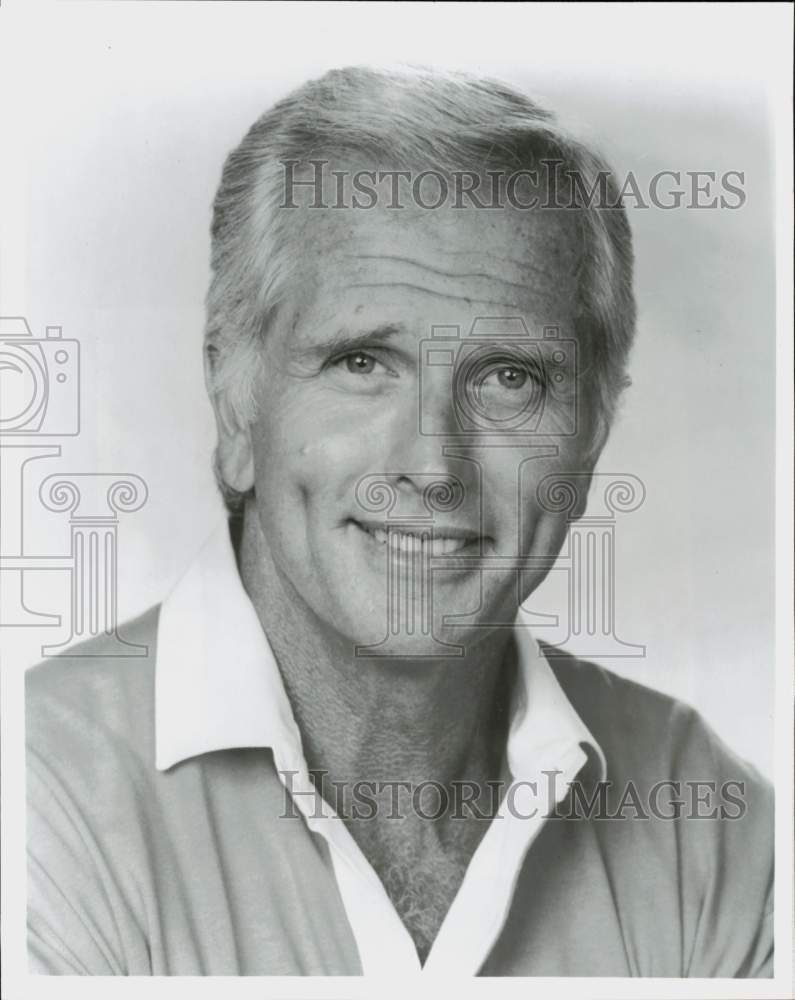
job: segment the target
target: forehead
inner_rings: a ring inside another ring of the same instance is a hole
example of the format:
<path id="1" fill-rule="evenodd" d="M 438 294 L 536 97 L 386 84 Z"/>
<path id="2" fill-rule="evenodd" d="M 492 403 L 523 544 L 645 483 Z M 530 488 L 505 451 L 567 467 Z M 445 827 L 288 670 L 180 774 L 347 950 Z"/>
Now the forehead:
<path id="1" fill-rule="evenodd" d="M 418 334 L 425 334 L 432 323 L 468 323 L 478 316 L 521 316 L 529 326 L 558 325 L 571 331 L 576 304 L 576 283 L 580 252 L 575 215 L 567 210 L 498 208 L 494 210 L 446 205 L 434 210 L 408 205 L 396 210 L 379 205 L 371 209 L 299 209 L 292 220 L 290 243 L 299 265 L 285 301 L 294 314 L 292 329 L 310 337 L 313 329 L 351 314 L 384 313 L 384 317 L 416 327 Z"/>

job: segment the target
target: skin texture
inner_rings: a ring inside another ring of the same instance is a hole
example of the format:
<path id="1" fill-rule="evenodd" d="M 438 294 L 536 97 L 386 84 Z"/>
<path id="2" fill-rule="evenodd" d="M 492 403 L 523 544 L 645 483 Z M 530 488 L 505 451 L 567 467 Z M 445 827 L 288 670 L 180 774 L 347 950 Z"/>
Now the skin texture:
<path id="1" fill-rule="evenodd" d="M 221 399 L 217 405 L 221 469 L 227 482 L 240 491 L 255 489 L 245 511 L 239 558 L 242 578 L 275 652 L 303 739 L 309 768 L 322 768 L 333 781 L 487 781 L 505 777 L 503 754 L 514 652 L 510 629 L 476 627 L 478 623 L 511 623 L 517 607 L 516 573 L 507 568 L 481 574 L 474 567 L 433 574 L 434 635 L 464 648 L 460 658 L 440 657 L 409 633 L 394 636 L 389 655 L 374 660 L 355 655 L 355 647 L 383 641 L 387 622 L 386 548 L 360 526 L 385 516 L 362 511 L 356 485 L 369 474 L 389 473 L 395 492 L 393 515 L 423 515 L 422 490 L 430 478 L 464 485 L 458 509 L 438 515 L 434 528 L 466 531 L 469 554 L 542 557 L 521 579 L 525 597 L 540 583 L 566 536 L 565 516 L 542 509 L 534 491 L 543 477 L 553 472 L 590 471 L 581 437 L 540 436 L 520 446 L 496 424 L 485 448 L 461 439 L 448 366 L 422 367 L 421 343 L 433 325 L 458 325 L 465 337 L 478 317 L 522 317 L 535 338 L 545 325 L 558 325 L 561 338 L 573 338 L 578 250 L 572 220 L 552 212 L 380 209 L 296 213 L 296 239 L 302 266 L 265 338 L 265 372 L 258 393 L 258 417 L 250 427 L 239 427 Z M 382 879 L 424 960 L 486 826 L 484 819 L 426 821 L 415 814 L 404 795 L 405 819 L 387 818 L 393 798 L 381 799 L 374 819 L 349 819 L 349 829 Z M 494 414 L 508 414 L 532 385 L 502 359 L 481 387 Z M 473 614 L 468 624 L 445 625 L 444 615 Z M 420 434 L 420 406 L 425 426 L 445 434 Z M 403 562 L 397 570 L 408 579 L 417 572 Z M 456 443 L 455 454 L 442 454 L 444 444 Z M 557 426 L 553 408 L 548 427 Z"/>

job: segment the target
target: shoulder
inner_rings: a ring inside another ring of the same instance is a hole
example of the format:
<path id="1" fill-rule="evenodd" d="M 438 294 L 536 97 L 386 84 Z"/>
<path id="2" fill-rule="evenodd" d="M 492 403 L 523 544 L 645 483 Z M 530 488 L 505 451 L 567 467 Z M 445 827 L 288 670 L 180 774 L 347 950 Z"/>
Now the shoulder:
<path id="1" fill-rule="evenodd" d="M 135 749 L 142 754 L 153 728 L 154 700 L 154 667 L 156 655 L 159 606 L 155 606 L 119 629 L 135 655 L 119 655 L 119 648 L 104 634 L 69 648 L 63 653 L 28 669 L 25 679 L 26 711 L 26 733 L 29 761 L 34 757 L 52 765 L 62 760 L 70 769 L 85 764 L 90 770 L 95 753 L 107 760 L 109 755 Z"/>
<path id="2" fill-rule="evenodd" d="M 553 671 L 571 703 L 600 742 L 629 744 L 642 737 L 646 742 L 652 734 L 658 735 L 669 727 L 672 721 L 684 720 L 693 710 L 682 702 L 657 690 L 623 677 L 604 667 L 579 658 L 564 650 L 547 646 L 542 643 L 542 648 Z"/>
<path id="3" fill-rule="evenodd" d="M 713 897 L 762 911 L 770 908 L 774 850 L 774 795 L 772 786 L 753 765 L 737 756 L 695 709 L 677 699 L 620 676 L 600 666 L 563 654 L 548 658 L 569 700 L 602 748 L 606 759 L 608 797 L 613 818 L 638 817 L 651 822 L 617 824 L 614 840 L 628 850 L 632 837 L 670 843 L 686 876 L 688 891 L 712 893 Z"/>
<path id="4" fill-rule="evenodd" d="M 644 927 L 654 927 L 653 918 L 669 910 L 680 923 L 684 949 L 680 962 L 685 974 L 695 976 L 763 976 L 771 974 L 774 847 L 774 801 L 772 785 L 751 764 L 741 759 L 716 733 L 695 709 L 679 700 L 557 649 L 543 651 L 569 700 L 603 750 L 607 765 L 605 822 L 588 823 L 589 830 L 600 847 L 600 858 L 627 912 L 635 912 Z M 652 912 L 642 900 L 655 899 Z"/>
<path id="5" fill-rule="evenodd" d="M 121 648 L 107 636 L 96 637 L 30 669 L 26 675 L 26 754 L 29 960 L 31 971 L 70 974 L 126 974 L 131 956 L 147 954 L 140 928 L 146 924 L 139 907 L 141 874 L 147 870 L 145 832 L 152 827 L 147 813 L 154 758 L 154 674 L 159 610 L 156 606 L 118 630 L 130 646 Z"/>
<path id="6" fill-rule="evenodd" d="M 683 777 L 725 780 L 743 778 L 763 792 L 769 791 L 769 784 L 753 766 L 736 755 L 717 734 L 696 709 L 676 698 L 560 650 L 550 651 L 548 646 L 545 651 L 553 671 L 573 706 L 603 749 L 610 772 L 616 776 L 656 780 Z"/>

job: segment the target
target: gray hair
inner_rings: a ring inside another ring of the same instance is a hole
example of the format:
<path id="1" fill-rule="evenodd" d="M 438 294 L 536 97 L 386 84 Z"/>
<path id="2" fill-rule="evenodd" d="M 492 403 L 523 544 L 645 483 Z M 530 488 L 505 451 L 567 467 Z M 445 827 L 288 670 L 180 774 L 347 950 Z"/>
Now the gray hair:
<path id="1" fill-rule="evenodd" d="M 304 163 L 330 153 L 367 157 L 374 162 L 450 173 L 459 170 L 527 170 L 542 161 L 556 161 L 580 182 L 575 189 L 582 246 L 578 278 L 577 337 L 587 348 L 589 377 L 593 383 L 592 448 L 597 452 L 607 436 L 622 389 L 627 385 L 626 366 L 635 328 L 631 232 L 613 176 L 603 159 L 564 132 L 553 115 L 520 93 L 499 82 L 464 75 L 421 71 L 396 72 L 354 67 L 332 71 L 296 89 L 259 118 L 227 158 L 213 206 L 210 286 L 206 299 L 205 345 L 210 360 L 208 386 L 211 395 L 224 393 L 237 420 L 244 426 L 256 417 L 256 385 L 262 369 L 261 344 L 297 261 L 289 252 L 288 212 L 278 210 L 284 202 L 284 162 Z M 216 476 L 230 511 L 240 507 L 244 497 L 223 483 L 216 456 Z M 606 181 L 607 205 L 582 204 L 582 192 L 592 190 Z"/>

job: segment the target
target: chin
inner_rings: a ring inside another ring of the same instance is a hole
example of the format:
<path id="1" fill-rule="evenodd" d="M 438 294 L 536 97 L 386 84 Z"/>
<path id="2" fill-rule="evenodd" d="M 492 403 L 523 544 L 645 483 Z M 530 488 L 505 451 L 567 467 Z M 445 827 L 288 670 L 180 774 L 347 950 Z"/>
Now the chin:
<path id="1" fill-rule="evenodd" d="M 365 661 L 390 658 L 403 659 L 459 659 L 486 639 L 502 624 L 506 629 L 512 627 L 517 610 L 489 606 L 473 616 L 467 614 L 465 622 L 442 623 L 448 615 L 458 617 L 463 609 L 460 604 L 434 608 L 434 619 L 432 626 L 419 601 L 403 607 L 400 619 L 388 613 L 385 601 L 379 610 L 374 610 L 371 604 L 356 617 L 350 610 L 329 615 L 325 620 L 351 645 L 353 654 Z"/>

